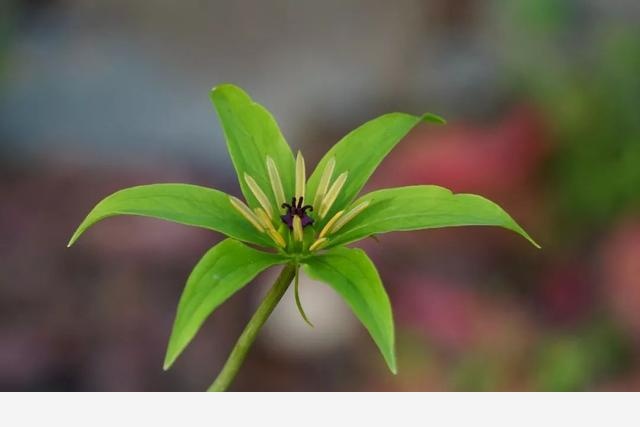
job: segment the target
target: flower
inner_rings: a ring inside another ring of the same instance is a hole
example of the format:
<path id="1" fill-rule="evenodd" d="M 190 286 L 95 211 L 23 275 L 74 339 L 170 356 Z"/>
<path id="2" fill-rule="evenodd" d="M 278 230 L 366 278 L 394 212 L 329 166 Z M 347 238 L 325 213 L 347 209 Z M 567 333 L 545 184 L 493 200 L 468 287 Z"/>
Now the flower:
<path id="1" fill-rule="evenodd" d="M 344 246 L 350 243 L 386 232 L 469 225 L 499 226 L 516 232 L 538 246 L 515 221 L 496 204 L 480 196 L 468 194 L 453 194 L 443 187 L 424 185 L 378 190 L 357 198 L 358 194 L 381 161 L 408 132 L 422 122 L 443 123 L 442 119 L 430 113 L 419 116 L 402 113 L 386 114 L 370 121 L 353 130 L 328 151 L 307 180 L 305 160 L 300 152 L 294 157 L 271 114 L 237 86 L 226 84 L 212 88 L 211 98 L 220 120 L 245 201 L 213 189 L 187 184 L 156 184 L 127 188 L 108 196 L 95 206 L 72 236 L 69 246 L 88 228 L 104 218 L 122 214 L 147 216 L 218 231 L 230 237 L 209 250 L 197 264 L 190 275 L 180 300 L 165 360 L 165 369 L 169 368 L 191 340 L 207 317 L 221 304 L 265 269 L 277 265 L 285 265 L 279 280 L 256 313 L 247 328 L 219 378 L 226 377 L 224 389 L 239 367 L 233 356 L 241 346 L 245 352 L 257 332 L 294 277 L 296 302 L 304 319 L 308 322 L 298 295 L 298 278 L 300 266 L 310 276 L 331 286 L 342 296 L 369 332 L 392 372 L 396 372 L 393 319 L 390 302 L 375 266 L 364 251 Z"/>

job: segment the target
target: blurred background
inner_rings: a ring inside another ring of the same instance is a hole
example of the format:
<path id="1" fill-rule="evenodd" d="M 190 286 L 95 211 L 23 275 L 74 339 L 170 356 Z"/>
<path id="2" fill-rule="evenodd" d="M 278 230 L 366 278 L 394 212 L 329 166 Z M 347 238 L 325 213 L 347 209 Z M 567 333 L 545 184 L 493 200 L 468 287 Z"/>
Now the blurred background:
<path id="1" fill-rule="evenodd" d="M 399 375 L 391 376 L 366 331 L 329 287 L 305 279 L 301 285 L 302 302 L 316 327 L 311 329 L 301 320 L 289 294 L 269 321 L 234 384 L 233 390 L 348 391 L 381 390 L 548 391 L 583 390 L 640 390 L 640 4 L 634 0 L 369 0 L 308 2 L 277 1 L 0 0 L 0 390 L 203 390 L 211 383 L 276 271 L 265 273 L 215 312 L 169 373 L 162 371 L 162 362 L 175 310 L 185 279 L 201 255 L 222 237 L 214 233 L 144 218 L 112 218 L 91 229 L 71 250 L 64 247 L 73 230 L 98 200 L 121 187 L 157 182 L 188 182 L 240 193 L 208 93 L 209 88 L 221 82 L 237 83 L 274 113 L 293 149 L 302 148 L 311 166 L 345 133 L 367 120 L 389 111 L 432 112 L 445 116 L 449 125 L 416 128 L 377 170 L 370 188 L 426 183 L 484 195 L 503 205 L 543 246 L 541 252 L 513 234 L 500 229 L 466 228 L 393 234 L 362 243 L 380 269 L 395 311 Z"/>

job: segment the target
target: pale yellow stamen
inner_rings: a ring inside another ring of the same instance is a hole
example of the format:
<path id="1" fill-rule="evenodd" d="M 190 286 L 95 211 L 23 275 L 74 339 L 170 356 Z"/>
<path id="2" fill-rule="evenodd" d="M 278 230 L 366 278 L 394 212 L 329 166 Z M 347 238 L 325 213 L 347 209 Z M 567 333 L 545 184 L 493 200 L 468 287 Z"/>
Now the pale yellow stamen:
<path id="1" fill-rule="evenodd" d="M 232 206 L 260 232 L 264 232 L 265 231 L 264 227 L 260 223 L 258 217 L 251 211 L 249 207 L 240 200 L 233 196 L 229 196 L 229 199 Z"/>
<path id="2" fill-rule="evenodd" d="M 293 217 L 293 232 L 294 240 L 301 242 L 302 242 L 303 238 L 303 229 L 300 217 L 296 215 L 296 216 Z"/>
<path id="3" fill-rule="evenodd" d="M 263 208 L 255 208 L 254 211 L 262 226 L 266 229 L 272 229 L 274 228 L 272 223 L 266 212 L 265 212 Z"/>
<path id="4" fill-rule="evenodd" d="M 264 209 L 260 208 L 256 208 L 254 211 L 261 224 L 266 230 L 267 234 L 273 239 L 276 244 L 283 248 L 286 246 L 286 242 L 282 236 L 275 228 L 273 224 Z"/>
<path id="5" fill-rule="evenodd" d="M 275 198 L 278 206 L 280 206 L 286 201 L 284 192 L 282 184 L 278 170 L 275 163 L 272 158 L 268 156 L 266 160 L 267 169 L 270 181 Z"/>
<path id="6" fill-rule="evenodd" d="M 341 228 L 350 221 L 356 216 L 364 210 L 371 203 L 368 201 L 364 201 L 353 208 L 343 216 L 337 221 L 336 221 L 334 225 L 330 231 L 333 233 L 337 232 Z"/>
<path id="7" fill-rule="evenodd" d="M 319 212 L 318 214 L 320 218 L 323 218 L 328 212 L 335 201 L 341 189 L 345 183 L 348 176 L 348 172 L 344 172 L 339 175 L 335 182 L 332 185 L 321 202 Z"/>
<path id="8" fill-rule="evenodd" d="M 319 209 L 322 199 L 326 192 L 333 174 L 335 166 L 335 158 L 332 157 L 327 163 L 325 167 L 317 188 L 313 203 L 314 209 Z"/>
<path id="9" fill-rule="evenodd" d="M 309 251 L 312 252 L 320 249 L 325 246 L 328 242 L 328 239 L 326 238 L 319 238 L 309 247 Z"/>
<path id="10" fill-rule="evenodd" d="M 340 210 L 342 211 L 337 212 L 327 223 L 323 228 L 320 233 L 318 237 L 319 239 L 322 238 L 330 233 L 332 228 L 338 219 L 344 214 L 344 210 Z"/>
<path id="11" fill-rule="evenodd" d="M 268 234 L 276 244 L 282 248 L 286 248 L 286 243 L 284 239 L 281 234 L 274 230 L 267 230 Z"/>
<path id="12" fill-rule="evenodd" d="M 304 197 L 305 193 L 305 182 L 306 178 L 305 163 L 304 159 L 300 151 L 298 151 L 296 159 L 296 165 L 295 188 L 295 197 L 297 198 Z"/>
<path id="13" fill-rule="evenodd" d="M 255 197 L 266 212 L 269 216 L 269 218 L 272 218 L 273 212 L 273 208 L 271 203 L 266 195 L 253 178 L 249 175 L 245 173 L 244 176 L 245 181 Z"/>

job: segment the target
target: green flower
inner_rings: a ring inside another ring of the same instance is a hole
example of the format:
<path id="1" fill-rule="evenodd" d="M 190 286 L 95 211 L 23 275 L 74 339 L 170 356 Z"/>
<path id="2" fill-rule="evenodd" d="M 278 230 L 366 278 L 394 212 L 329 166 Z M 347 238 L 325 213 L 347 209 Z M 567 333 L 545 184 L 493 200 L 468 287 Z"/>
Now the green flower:
<path id="1" fill-rule="evenodd" d="M 163 367 L 167 370 L 193 338 L 207 317 L 220 305 L 265 269 L 278 265 L 285 265 L 280 276 L 243 333 L 212 389 L 223 390 L 229 385 L 258 331 L 295 277 L 296 304 L 307 322 L 298 294 L 298 275 L 300 267 L 311 277 L 326 283 L 342 296 L 369 332 L 392 372 L 396 372 L 393 317 L 390 302 L 374 264 L 363 250 L 344 247 L 350 243 L 386 232 L 469 225 L 499 226 L 516 232 L 537 246 L 524 230 L 498 205 L 478 195 L 456 194 L 439 186 L 425 185 L 378 190 L 356 198 L 366 182 L 381 161 L 408 132 L 421 122 L 445 123 L 442 119 L 432 114 L 417 116 L 401 113 L 387 114 L 372 120 L 353 130 L 327 152 L 307 181 L 305 160 L 300 152 L 295 158 L 270 113 L 236 86 L 225 84 L 211 90 L 211 98 L 220 119 L 245 202 L 217 190 L 188 184 L 155 184 L 128 188 L 110 195 L 95 206 L 71 238 L 69 246 L 89 227 L 107 217 L 126 214 L 152 217 L 218 231 L 229 237 L 209 250 L 192 270 L 180 300 Z"/>

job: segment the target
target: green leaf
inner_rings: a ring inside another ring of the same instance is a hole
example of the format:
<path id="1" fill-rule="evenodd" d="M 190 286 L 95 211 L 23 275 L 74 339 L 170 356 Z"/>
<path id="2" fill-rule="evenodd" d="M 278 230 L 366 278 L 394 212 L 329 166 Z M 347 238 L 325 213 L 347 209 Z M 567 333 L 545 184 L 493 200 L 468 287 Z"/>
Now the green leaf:
<path id="1" fill-rule="evenodd" d="M 348 171 L 348 178 L 333 206 L 319 226 L 323 225 L 336 212 L 342 208 L 355 198 L 380 163 L 402 138 L 419 123 L 423 121 L 438 122 L 444 122 L 439 117 L 428 113 L 422 116 L 415 116 L 403 113 L 389 113 L 367 122 L 349 133 L 330 149 L 322 159 L 309 179 L 308 188 L 309 195 L 308 200 L 314 200 L 315 193 L 326 164 L 331 158 L 335 158 L 336 164 L 333 175 L 333 180 L 343 172 Z"/>
<path id="2" fill-rule="evenodd" d="M 293 155 L 275 120 L 268 110 L 251 99 L 248 94 L 238 87 L 230 84 L 224 84 L 213 88 L 209 94 L 219 117 L 232 161 L 236 170 L 241 188 L 246 200 L 251 207 L 256 207 L 260 206 L 244 179 L 245 173 L 253 177 L 262 189 L 275 204 L 276 198 L 271 187 L 266 165 L 267 156 L 271 157 L 277 166 L 286 198 L 291 197 L 294 192 L 294 171 L 295 167 Z"/>
<path id="3" fill-rule="evenodd" d="M 188 278 L 187 283 L 180 299 L 164 363 L 164 370 L 168 369 L 193 338 L 207 317 L 219 306 L 253 279 L 258 274 L 267 268 L 277 264 L 284 263 L 286 259 L 276 254 L 265 253 L 248 247 L 240 242 L 231 239 L 227 239 L 210 249 L 197 264 Z"/>
<path id="4" fill-rule="evenodd" d="M 424 113 L 422 117 L 424 121 L 425 121 L 437 124 L 443 125 L 447 123 L 445 119 L 435 114 L 431 113 Z"/>
<path id="5" fill-rule="evenodd" d="M 376 268 L 365 252 L 359 249 L 337 248 L 304 260 L 304 270 L 311 277 L 326 283 L 342 296 L 358 318 L 364 325 L 379 348 L 389 368 L 393 373 L 397 372 L 396 366 L 394 329 L 391 305 Z"/>
<path id="6" fill-rule="evenodd" d="M 427 186 L 414 186 L 379 190 L 365 195 L 353 204 L 370 201 L 370 205 L 362 212 L 337 232 L 326 247 L 347 244 L 375 234 L 398 231 L 473 225 L 498 226 L 514 231 L 528 240 L 536 247 L 541 247 L 496 203 L 477 195 L 469 194 L 455 194 L 443 187 L 429 185 Z"/>
<path id="7" fill-rule="evenodd" d="M 110 195 L 97 204 L 80 225 L 70 240 L 68 246 L 72 245 L 86 229 L 103 219 L 117 215 L 133 215 L 151 217 L 214 230 L 243 241 L 265 246 L 274 246 L 273 242 L 264 235 L 260 233 L 231 206 L 228 195 L 217 190 L 188 184 L 153 184 L 124 189 Z"/>

